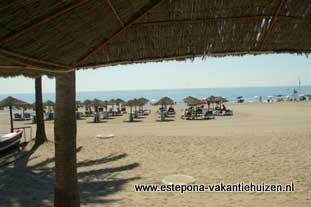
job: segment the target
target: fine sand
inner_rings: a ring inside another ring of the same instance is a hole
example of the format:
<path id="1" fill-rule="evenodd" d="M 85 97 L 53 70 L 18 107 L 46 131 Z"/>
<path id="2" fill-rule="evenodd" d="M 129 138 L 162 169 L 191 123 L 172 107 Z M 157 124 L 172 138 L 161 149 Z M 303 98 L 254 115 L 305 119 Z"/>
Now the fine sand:
<path id="1" fill-rule="evenodd" d="M 156 108 L 152 108 L 152 114 L 133 123 L 124 122 L 128 116 L 116 117 L 100 124 L 87 123 L 92 119 L 78 120 L 77 146 L 81 147 L 78 151 L 78 167 L 82 206 L 121 206 L 130 207 L 134 206 L 143 207 L 147 206 L 160 207 L 165 206 L 174 207 L 230 206 L 287 207 L 311 207 L 311 102 L 305 102 L 258 104 L 237 104 L 227 105 L 235 112 L 233 117 L 218 117 L 214 120 L 200 121 L 186 121 L 179 118 L 183 106 L 177 106 L 177 115 L 173 121 L 157 122 Z M 53 121 L 46 121 L 46 132 L 50 142 L 42 146 L 31 155 L 9 165 L 0 167 L 0 206 L 50 206 L 53 202 L 53 173 L 54 162 Z M 288 193 L 214 193 L 210 192 L 200 193 L 138 193 L 134 191 L 134 184 L 160 184 L 164 177 L 176 174 L 182 174 L 194 177 L 197 184 L 230 183 L 277 183 L 281 184 L 294 183 L 296 188 L 296 192 Z M 0 111 L 0 131 L 9 131 L 9 111 Z M 112 134 L 116 135 L 109 139 L 97 139 L 96 134 Z M 24 122 L 14 122 L 18 126 L 31 125 L 29 120 Z M 35 126 L 31 124 L 35 136 Z"/>

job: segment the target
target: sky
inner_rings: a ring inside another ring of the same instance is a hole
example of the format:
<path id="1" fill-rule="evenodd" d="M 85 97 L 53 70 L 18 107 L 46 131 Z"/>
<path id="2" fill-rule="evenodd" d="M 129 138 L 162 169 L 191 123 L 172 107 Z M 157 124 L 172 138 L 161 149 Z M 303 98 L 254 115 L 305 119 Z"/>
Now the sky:
<path id="1" fill-rule="evenodd" d="M 185 61 L 175 61 L 156 63 L 150 63 L 116 66 L 96 69 L 83 70 L 76 72 L 76 83 L 77 91 L 101 91 L 163 89 L 192 88 L 211 88 L 244 87 L 284 86 L 296 86 L 300 77 L 303 85 L 311 85 L 311 60 L 303 55 L 261 55 L 259 56 L 227 57 L 219 58 L 207 58 L 203 60 L 197 57 L 194 61 L 189 60 Z M 34 93 L 34 80 L 29 78 L 21 77 L 15 78 L 0 78 L 0 94 L 29 93 Z M 55 79 L 50 79 L 43 77 L 43 92 L 48 93 L 55 92 Z"/>

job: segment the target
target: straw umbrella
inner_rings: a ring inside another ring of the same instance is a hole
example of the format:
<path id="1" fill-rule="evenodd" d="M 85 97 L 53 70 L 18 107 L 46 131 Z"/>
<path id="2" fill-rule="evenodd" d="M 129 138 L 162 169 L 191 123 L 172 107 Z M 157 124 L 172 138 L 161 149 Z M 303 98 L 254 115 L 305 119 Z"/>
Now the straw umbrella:
<path id="1" fill-rule="evenodd" d="M 49 100 L 43 103 L 44 107 L 47 107 L 48 108 L 48 112 L 49 110 L 50 112 L 54 110 L 55 104 L 53 101 Z"/>
<path id="2" fill-rule="evenodd" d="M 197 98 L 190 96 L 189 96 L 185 98 L 184 99 L 183 101 L 189 106 L 195 106 L 199 105 L 204 104 L 204 101 L 201 100 Z"/>
<path id="3" fill-rule="evenodd" d="M 153 104 L 156 105 L 161 105 L 160 115 L 161 119 L 161 121 L 164 121 L 165 119 L 165 115 L 163 110 L 165 106 L 165 110 L 166 109 L 168 105 L 172 105 L 174 104 L 174 100 L 168 97 L 164 97 L 162 98 L 158 101 L 155 103 Z"/>
<path id="4" fill-rule="evenodd" d="M 103 101 L 98 99 L 94 99 L 92 102 L 92 106 L 95 108 L 95 112 L 99 113 L 98 112 L 98 108 L 101 106 L 103 106 Z"/>
<path id="5" fill-rule="evenodd" d="M 123 99 L 117 98 L 116 101 L 117 104 L 122 104 L 126 103 Z"/>
<path id="6" fill-rule="evenodd" d="M 92 104 L 93 104 L 91 100 L 87 99 L 83 102 L 83 106 L 84 105 L 86 111 L 87 111 L 91 113 L 92 113 L 92 108 L 91 110 Z"/>
<path id="7" fill-rule="evenodd" d="M 118 105 L 119 111 L 121 107 L 122 110 L 122 105 L 126 103 L 123 99 L 117 98 L 116 100 L 116 104 Z"/>
<path id="8" fill-rule="evenodd" d="M 142 112 L 143 111 L 143 107 L 149 102 L 149 100 L 143 97 L 142 97 L 137 100 L 138 102 L 138 106 L 141 107 Z"/>
<path id="9" fill-rule="evenodd" d="M 12 108 L 13 106 L 18 108 L 20 107 L 24 107 L 28 105 L 31 105 L 29 104 L 28 103 L 23 101 L 10 96 L 6 98 L 1 101 L 0 104 L 1 107 L 9 107 L 10 113 L 10 130 L 12 133 L 14 128 L 13 119 Z"/>
<path id="10" fill-rule="evenodd" d="M 132 108 L 137 106 L 138 102 L 137 104 L 137 99 L 131 99 L 133 100 L 128 100 L 125 105 L 129 107 L 130 107 L 130 111 L 129 120 L 130 122 L 134 121 L 132 111 L 133 113 Z"/>
<path id="11" fill-rule="evenodd" d="M 189 96 L 185 98 L 184 101 L 188 106 L 196 107 L 195 113 L 195 117 L 197 117 L 197 106 L 200 105 L 204 104 L 204 101 L 201 100 L 191 96 Z"/>
<path id="12" fill-rule="evenodd" d="M 162 98 L 158 101 L 155 103 L 153 104 L 156 105 L 161 105 L 162 107 L 165 106 L 165 107 L 169 105 L 174 105 L 174 100 L 168 97 L 164 97 Z"/>
<path id="13" fill-rule="evenodd" d="M 114 109 L 115 105 L 117 105 L 118 104 L 116 99 L 110 99 L 108 102 L 108 104 L 112 106 L 112 115 L 114 115 Z"/>
<path id="14" fill-rule="evenodd" d="M 209 106 L 211 105 L 209 104 L 213 104 L 222 105 L 220 104 L 224 103 L 229 101 L 225 98 L 220 96 L 211 96 L 206 98 L 205 97 L 204 102 L 205 100 L 208 105 Z"/>

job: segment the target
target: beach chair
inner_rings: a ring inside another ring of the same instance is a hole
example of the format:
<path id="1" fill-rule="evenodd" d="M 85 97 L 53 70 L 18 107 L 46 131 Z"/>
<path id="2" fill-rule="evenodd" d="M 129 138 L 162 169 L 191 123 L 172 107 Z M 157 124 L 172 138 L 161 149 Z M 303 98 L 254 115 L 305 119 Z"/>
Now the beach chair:
<path id="1" fill-rule="evenodd" d="M 23 117 L 25 121 L 26 120 L 31 120 L 31 114 L 27 112 L 25 112 Z"/>
<path id="2" fill-rule="evenodd" d="M 213 113 L 213 111 L 207 111 L 203 116 L 204 119 L 207 120 L 211 119 L 215 119 L 215 117 Z"/>
<path id="3" fill-rule="evenodd" d="M 46 120 L 50 121 L 48 120 L 54 120 L 54 113 L 52 112 L 48 112 L 46 115 Z"/>
<path id="4" fill-rule="evenodd" d="M 16 121 L 22 121 L 23 120 L 22 115 L 21 113 L 14 113 L 13 118 L 14 116 L 13 120 Z"/>
<path id="5" fill-rule="evenodd" d="M 226 110 L 223 114 L 223 116 L 233 116 L 233 111 L 231 110 Z"/>
<path id="6" fill-rule="evenodd" d="M 171 107 L 167 110 L 167 114 L 170 116 L 171 115 L 175 115 L 176 113 L 174 108 L 172 107 Z"/>
<path id="7" fill-rule="evenodd" d="M 150 115 L 151 111 L 150 109 L 146 109 L 143 111 L 143 115 Z"/>

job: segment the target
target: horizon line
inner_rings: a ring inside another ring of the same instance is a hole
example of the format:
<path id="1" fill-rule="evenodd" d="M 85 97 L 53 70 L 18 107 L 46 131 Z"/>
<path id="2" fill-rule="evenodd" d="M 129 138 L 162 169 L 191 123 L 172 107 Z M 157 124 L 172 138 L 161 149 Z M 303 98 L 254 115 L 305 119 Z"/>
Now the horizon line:
<path id="1" fill-rule="evenodd" d="M 195 87 L 191 88 L 192 87 L 186 88 L 176 88 L 150 89 L 131 89 L 113 90 L 86 90 L 76 91 L 76 93 L 98 92 L 124 92 L 143 91 L 153 91 L 172 90 L 186 90 L 205 89 L 221 89 L 240 88 L 267 88 L 286 87 L 299 88 L 299 87 L 299 86 L 289 85 L 277 85 L 273 86 L 241 86 L 223 87 L 202 87 L 204 88 L 199 87 Z M 35 92 L 17 93 L 19 92 L 9 93 L 0 93 L 0 95 L 17 94 L 33 94 L 36 92 L 34 91 Z M 53 94 L 56 92 L 43 92 L 43 94 Z M 300 87 L 307 87 L 311 87 L 311 83 L 310 85 L 304 85 L 300 86 Z"/>

